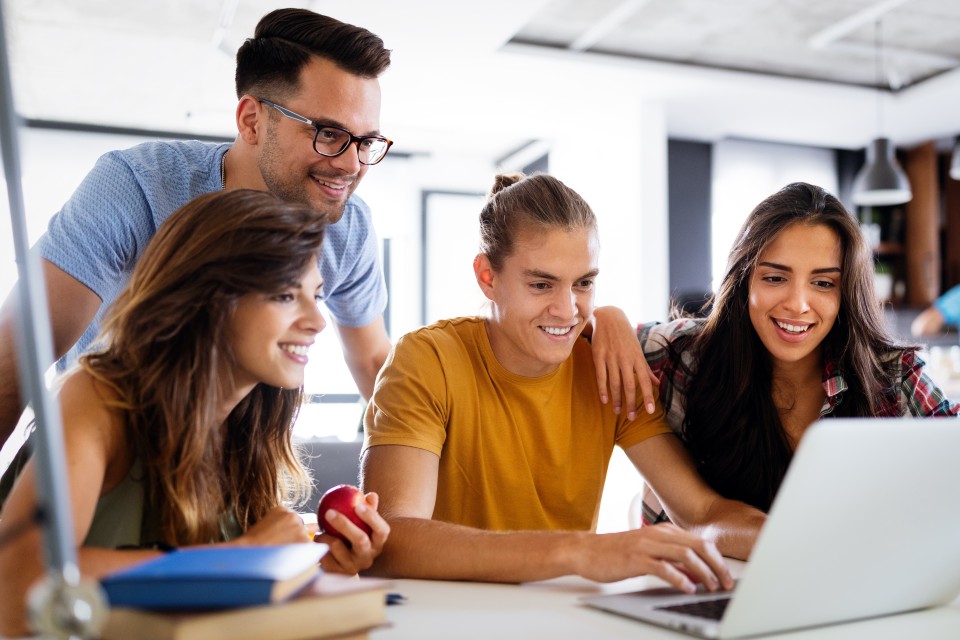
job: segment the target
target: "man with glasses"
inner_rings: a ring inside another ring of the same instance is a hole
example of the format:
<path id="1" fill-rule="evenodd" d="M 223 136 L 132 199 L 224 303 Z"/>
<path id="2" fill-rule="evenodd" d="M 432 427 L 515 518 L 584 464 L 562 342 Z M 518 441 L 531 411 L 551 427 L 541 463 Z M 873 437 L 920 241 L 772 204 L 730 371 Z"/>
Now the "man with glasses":
<path id="1" fill-rule="evenodd" d="M 37 246 L 43 260 L 55 349 L 63 367 L 86 349 L 98 333 L 100 315 L 124 285 L 150 237 L 172 212 L 195 196 L 220 189 L 250 188 L 270 191 L 286 199 L 308 203 L 327 216 L 328 224 L 320 261 L 324 301 L 337 328 L 348 365 L 362 395 L 369 399 L 377 374 L 391 347 L 382 316 L 386 303 L 386 290 L 380 267 L 378 246 L 368 207 L 353 193 L 369 166 L 381 161 L 393 143 L 379 133 L 380 91 L 378 76 L 390 65 L 390 54 L 379 37 L 367 30 L 301 9 L 280 9 L 263 16 L 252 37 L 238 49 L 236 73 L 238 135 L 232 145 L 190 141 L 155 141 L 103 155 L 50 224 Z M 0 445 L 8 438 L 22 413 L 16 364 L 14 294 L 5 302 L 0 319 Z"/>

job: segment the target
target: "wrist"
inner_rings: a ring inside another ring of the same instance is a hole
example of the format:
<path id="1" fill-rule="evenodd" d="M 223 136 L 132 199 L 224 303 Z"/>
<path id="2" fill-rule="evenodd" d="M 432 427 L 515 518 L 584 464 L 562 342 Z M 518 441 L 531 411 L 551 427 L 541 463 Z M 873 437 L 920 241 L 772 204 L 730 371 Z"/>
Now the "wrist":
<path id="1" fill-rule="evenodd" d="M 588 532 L 564 532 L 558 536 L 557 543 L 552 550 L 548 561 L 549 565 L 557 568 L 559 575 L 584 575 L 585 564 L 587 555 L 586 551 L 590 541 L 596 534 Z"/>

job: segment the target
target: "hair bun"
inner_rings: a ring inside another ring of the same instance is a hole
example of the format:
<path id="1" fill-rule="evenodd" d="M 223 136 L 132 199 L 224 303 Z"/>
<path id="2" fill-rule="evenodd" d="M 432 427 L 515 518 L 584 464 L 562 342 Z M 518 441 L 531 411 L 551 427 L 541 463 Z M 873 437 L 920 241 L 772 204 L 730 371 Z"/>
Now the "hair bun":
<path id="1" fill-rule="evenodd" d="M 510 172 L 495 175 L 494 183 L 490 192 L 490 196 L 492 196 L 512 185 L 518 183 L 526 177 L 522 172 Z"/>

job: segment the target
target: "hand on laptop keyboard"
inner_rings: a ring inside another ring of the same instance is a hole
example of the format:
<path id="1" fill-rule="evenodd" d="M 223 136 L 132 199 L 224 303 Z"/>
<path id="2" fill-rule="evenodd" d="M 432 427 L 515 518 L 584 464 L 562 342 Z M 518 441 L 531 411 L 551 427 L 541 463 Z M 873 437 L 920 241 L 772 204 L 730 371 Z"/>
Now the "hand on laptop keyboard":
<path id="1" fill-rule="evenodd" d="M 596 581 L 613 581 L 644 574 L 655 575 L 681 590 L 692 593 L 696 590 L 696 583 L 701 583 L 710 591 L 733 588 L 733 580 L 725 561 L 713 543 L 669 523 L 664 523 L 624 532 L 594 535 L 582 539 L 577 555 L 575 573 Z"/>

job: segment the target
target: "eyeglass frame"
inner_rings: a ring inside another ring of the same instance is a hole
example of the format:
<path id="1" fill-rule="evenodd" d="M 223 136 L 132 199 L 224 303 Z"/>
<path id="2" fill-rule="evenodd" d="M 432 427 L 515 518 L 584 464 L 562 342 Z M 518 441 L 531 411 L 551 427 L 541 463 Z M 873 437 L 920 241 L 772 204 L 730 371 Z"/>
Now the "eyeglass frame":
<path id="1" fill-rule="evenodd" d="M 264 98 L 256 98 L 260 103 L 265 104 L 275 109 L 284 116 L 310 126 L 314 128 L 315 132 L 313 139 L 313 148 L 316 153 L 324 157 L 337 157 L 343 154 L 354 142 L 358 143 L 357 147 L 358 161 L 365 166 L 374 166 L 384 159 L 392 145 L 393 141 L 383 136 L 357 136 L 345 128 L 328 124 L 323 124 L 296 113 L 278 104 Z M 333 154 L 320 152 L 317 148 L 317 140 L 321 129 L 334 129 L 347 134 L 348 140 L 341 150 Z M 360 145 L 366 140 L 379 140 L 386 143 L 386 148 L 380 158 L 371 163 L 364 162 L 360 157 Z"/>

